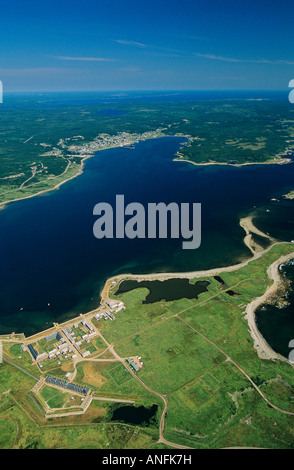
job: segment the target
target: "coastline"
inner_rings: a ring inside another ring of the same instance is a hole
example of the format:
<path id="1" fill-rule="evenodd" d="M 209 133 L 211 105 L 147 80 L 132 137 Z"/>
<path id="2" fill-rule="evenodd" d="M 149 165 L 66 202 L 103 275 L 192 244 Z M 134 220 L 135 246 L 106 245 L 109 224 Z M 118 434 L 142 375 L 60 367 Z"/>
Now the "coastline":
<path id="1" fill-rule="evenodd" d="M 294 190 L 292 190 L 286 194 L 282 196 L 283 198 L 289 200 L 293 200 L 294 198 Z"/>
<path id="2" fill-rule="evenodd" d="M 84 163 L 87 159 L 91 158 L 95 155 L 93 154 L 94 155 L 90 155 L 84 156 L 81 160 L 81 164 L 79 169 L 76 174 L 72 175 L 72 176 L 67 178 L 56 185 L 54 187 L 42 190 L 30 195 L 21 197 L 16 199 L 13 199 L 2 202 L 0 202 L 0 210 L 3 210 L 6 206 L 7 205 L 13 202 L 19 201 L 32 198 L 39 195 L 59 189 L 62 185 L 71 180 L 77 177 L 83 173 L 84 171 Z M 51 178 L 57 178 L 62 175 L 58 175 L 54 177 Z"/>
<path id="3" fill-rule="evenodd" d="M 87 159 L 94 157 L 96 153 L 105 150 L 113 149 L 114 148 L 127 147 L 132 144 L 121 145 L 111 145 L 107 147 L 97 149 L 92 153 L 85 155 L 81 155 L 81 161 L 80 166 L 76 173 L 71 176 L 66 178 L 54 186 L 55 187 L 45 189 L 29 195 L 14 199 L 7 200 L 0 203 L 0 210 L 2 210 L 9 204 L 13 202 L 19 201 L 32 198 L 58 189 L 64 184 L 81 175 L 84 171 L 84 164 Z M 165 137 L 174 137 L 169 135 L 158 135 L 145 138 L 142 134 L 140 139 L 142 141 Z M 61 174 L 50 178 L 50 177 L 43 181 L 45 182 L 51 179 L 55 179 L 63 175 Z M 62 173 L 66 174 L 67 169 Z M 173 136 L 176 137 L 181 137 L 179 136 Z"/>
<path id="4" fill-rule="evenodd" d="M 292 160 L 289 158 L 274 158 L 274 159 L 262 162 L 253 162 L 239 163 L 235 164 L 226 162 L 218 162 L 214 161 L 199 163 L 191 161 L 191 160 L 178 157 L 177 157 L 172 160 L 174 161 L 185 162 L 190 163 L 197 166 L 206 166 L 213 165 L 228 166 L 239 167 L 255 165 L 264 165 L 287 164 L 291 163 Z"/>
<path id="5" fill-rule="evenodd" d="M 111 287 L 116 286 L 122 281 L 130 279 L 140 281 L 166 280 L 176 278 L 183 278 L 191 280 L 195 278 L 216 276 L 224 272 L 234 272 L 241 268 L 246 266 L 251 262 L 259 258 L 269 251 L 275 245 L 283 244 L 288 242 L 277 242 L 271 237 L 262 232 L 254 226 L 251 215 L 240 219 L 240 225 L 244 230 L 246 234 L 243 240 L 246 246 L 250 249 L 252 256 L 240 263 L 234 265 L 206 270 L 198 271 L 175 273 L 168 273 L 134 274 L 124 274 L 113 276 L 106 281 L 101 294 L 101 303 L 109 299 L 109 291 Z M 255 348 L 259 357 L 263 359 L 275 360 L 276 359 L 290 363 L 285 357 L 275 352 L 266 341 L 258 329 L 256 322 L 255 312 L 258 307 L 269 300 L 273 294 L 277 294 L 282 286 L 282 278 L 279 269 L 280 265 L 289 261 L 294 258 L 294 246 L 292 253 L 282 256 L 276 260 L 267 268 L 267 272 L 269 279 L 273 281 L 273 284 L 267 288 L 266 292 L 260 297 L 255 298 L 246 308 L 246 316 L 244 317 L 248 324 L 250 334 L 253 339 Z M 271 244 L 267 248 L 254 250 L 251 243 L 252 232 L 270 240 Z"/>
<path id="6" fill-rule="evenodd" d="M 106 281 L 106 283 L 115 281 L 116 283 L 126 279 L 134 279 L 139 281 L 152 280 L 166 280 L 172 278 L 184 278 L 191 279 L 206 276 L 213 276 L 223 272 L 230 272 L 235 271 L 243 267 L 247 266 L 248 263 L 260 257 L 271 249 L 276 244 L 282 244 L 286 242 L 276 242 L 270 237 L 259 230 L 255 227 L 252 221 L 253 218 L 249 216 L 245 218 L 241 218 L 239 224 L 246 231 L 246 235 L 243 239 L 244 243 L 249 249 L 252 252 L 248 242 L 247 236 L 249 232 L 253 232 L 253 228 L 259 235 L 272 240 L 271 245 L 261 251 L 254 252 L 253 256 L 237 264 L 217 268 L 213 268 L 206 270 L 174 273 L 162 273 L 140 274 L 135 274 L 127 273 L 113 276 Z M 105 285 L 101 293 L 101 297 L 102 297 L 105 287 Z"/>
<path id="7" fill-rule="evenodd" d="M 262 296 L 255 299 L 246 307 L 246 315 L 244 318 L 247 320 L 251 336 L 254 342 L 254 346 L 257 351 L 258 356 L 262 359 L 277 359 L 289 363 L 289 361 L 283 356 L 273 350 L 266 341 L 258 329 L 256 322 L 256 318 L 255 313 L 257 308 L 271 299 L 272 296 L 278 293 L 283 283 L 282 277 L 279 270 L 279 266 L 290 261 L 294 256 L 294 252 L 281 257 L 269 266 L 267 270 L 267 275 L 273 282 Z"/>
<path id="8" fill-rule="evenodd" d="M 240 218 L 239 224 L 245 232 L 244 243 L 250 251 L 252 255 L 247 259 L 237 264 L 218 268 L 214 268 L 207 270 L 184 272 L 137 274 L 126 273 L 114 276 L 107 279 L 101 292 L 101 302 L 105 301 L 108 297 L 110 288 L 125 280 L 131 279 L 139 281 L 150 280 L 159 280 L 163 281 L 169 279 L 180 278 L 189 279 L 214 276 L 224 272 L 232 272 L 246 266 L 252 261 L 258 259 L 270 250 L 275 244 L 282 244 L 285 242 L 278 242 L 268 235 L 261 231 L 253 224 L 252 217 Z M 260 358 L 267 359 L 278 359 L 288 362 L 287 359 L 277 353 L 271 348 L 258 330 L 255 317 L 255 312 L 258 307 L 269 299 L 273 294 L 278 292 L 282 282 L 279 270 L 280 264 L 284 263 L 294 258 L 294 249 L 293 253 L 281 257 L 268 267 L 267 273 L 269 278 L 273 283 L 266 291 L 263 296 L 255 299 L 246 307 L 246 316 L 244 317 L 248 323 L 249 330 L 254 342 L 254 346 Z M 117 145 L 113 145 L 106 148 L 98 149 L 93 154 L 81 155 L 81 163 L 80 167 L 76 173 L 60 182 L 53 187 L 38 192 L 34 194 L 16 199 L 10 200 L 0 203 L 0 210 L 5 208 L 6 205 L 12 202 L 34 197 L 57 189 L 67 182 L 77 177 L 84 172 L 84 165 L 86 160 L 95 156 L 96 152 L 109 149 L 121 147 Z M 258 162 L 239 164 L 231 166 L 236 166 L 272 164 L 286 164 L 292 161 L 285 158 L 278 161 Z M 271 245 L 264 249 L 253 240 L 254 233 L 269 240 Z M 208 165 L 231 165 L 228 163 L 219 163 L 215 162 L 197 163 L 187 160 L 176 158 L 173 161 L 185 161 L 192 164 L 201 166 Z M 99 306 L 90 312 L 86 312 L 83 316 L 88 316 L 97 310 Z M 151 138 L 167 137 L 171 137 L 160 135 Z M 75 319 L 70 319 L 63 323 L 71 322 Z M 54 325 L 47 330 L 55 327 Z"/>
<path id="9" fill-rule="evenodd" d="M 266 234 L 257 228 L 253 223 L 253 219 L 252 215 L 247 217 L 241 218 L 239 224 L 244 230 L 246 234 L 243 240 L 246 246 L 249 248 L 253 255 L 258 252 L 262 252 L 264 248 L 254 241 L 252 234 L 256 234 L 260 236 L 261 237 L 266 238 L 272 243 L 274 243 L 275 239 L 270 236 Z"/>
<path id="10" fill-rule="evenodd" d="M 96 149 L 95 152 L 87 155 L 81 155 L 81 163 L 79 168 L 75 174 L 69 177 L 67 177 L 53 187 L 41 190 L 27 196 L 23 196 L 18 198 L 13 199 L 9 199 L 0 203 L 0 210 L 2 210 L 10 203 L 23 200 L 32 198 L 39 195 L 59 189 L 62 185 L 71 180 L 81 175 L 84 171 L 84 162 L 88 159 L 94 157 L 97 152 L 114 148 L 119 148 L 119 145 L 111 145 L 105 148 Z M 173 161 L 180 162 L 184 162 L 199 166 L 217 165 L 226 166 L 240 167 L 254 165 L 262 165 L 289 164 L 292 160 L 289 158 L 275 157 L 271 160 L 263 162 L 249 162 L 237 164 L 230 163 L 224 162 L 204 162 L 200 163 L 194 162 L 188 159 L 184 159 L 179 157 L 179 153 L 182 147 L 180 147 L 179 151 L 175 154 L 175 158 L 173 158 Z M 171 135 L 162 133 L 162 134 L 144 138 L 144 136 L 142 133 L 140 140 L 148 140 L 165 137 L 182 137 L 188 139 L 192 136 L 181 134 L 177 134 Z M 44 180 L 44 183 L 49 180 L 62 176 L 62 174 Z M 122 145 L 127 147 L 133 144 L 128 144 L 126 145 Z M 68 169 L 68 167 L 64 173 L 65 175 Z"/>
<path id="11" fill-rule="evenodd" d="M 96 153 L 101 151 L 106 150 L 113 148 L 117 148 L 120 147 L 116 145 L 114 146 L 110 146 L 106 148 L 100 149 L 95 150 L 95 153 L 86 155 L 85 156 L 81 156 L 81 162 L 80 167 L 77 172 L 73 175 L 65 179 L 56 185 L 54 187 L 42 190 L 30 195 L 21 197 L 16 199 L 13 199 L 2 202 L 0 202 L 0 210 L 4 209 L 6 205 L 10 203 L 23 200 L 32 198 L 39 195 L 59 189 L 62 185 L 76 178 L 81 175 L 84 171 L 84 165 L 85 161 L 89 159 L 94 157 Z M 51 179 L 60 177 L 62 175 L 58 175 L 51 178 Z"/>
<path id="12" fill-rule="evenodd" d="M 243 240 L 253 255 L 238 264 L 205 270 L 185 272 L 138 274 L 125 273 L 108 278 L 105 283 L 100 295 L 101 297 L 100 303 L 95 309 L 67 320 L 60 324 L 55 322 L 46 329 L 27 337 L 22 333 L 15 334 L 13 333 L 0 335 L 0 339 L 5 342 L 10 341 L 17 337 L 22 337 L 17 342 L 25 340 L 36 340 L 39 336 L 43 336 L 45 332 L 53 332 L 58 328 L 67 326 L 73 324 L 82 317 L 89 318 L 100 309 L 111 296 L 110 290 L 121 282 L 130 279 L 139 281 L 150 280 L 148 281 L 158 280 L 163 281 L 169 279 L 178 278 L 191 279 L 216 276 L 224 272 L 233 272 L 246 266 L 253 261 L 261 257 L 269 251 L 276 245 L 288 244 L 291 245 L 291 242 L 279 242 L 265 234 L 255 227 L 252 221 L 252 217 L 248 216 L 240 219 L 240 225 L 244 230 L 246 234 Z M 282 278 L 279 269 L 280 265 L 294 259 L 294 245 L 292 252 L 277 259 L 267 269 L 267 275 L 273 282 L 262 296 L 255 298 L 246 307 L 244 319 L 248 322 L 248 330 L 253 340 L 257 354 L 262 359 L 283 361 L 292 365 L 287 358 L 275 352 L 266 341 L 258 329 L 256 322 L 255 312 L 258 307 L 269 300 L 273 295 L 278 293 L 282 285 Z M 260 250 L 253 250 L 250 239 L 252 232 L 271 240 L 271 244 L 267 248 Z"/>

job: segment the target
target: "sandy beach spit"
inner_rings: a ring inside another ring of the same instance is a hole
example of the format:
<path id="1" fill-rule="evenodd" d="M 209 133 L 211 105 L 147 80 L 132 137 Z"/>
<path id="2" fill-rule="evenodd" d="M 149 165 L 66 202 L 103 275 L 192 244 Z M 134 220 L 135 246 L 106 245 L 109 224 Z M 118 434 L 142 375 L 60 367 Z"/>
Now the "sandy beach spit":
<path id="1" fill-rule="evenodd" d="M 181 158 L 177 157 L 172 160 L 174 161 L 185 162 L 198 166 L 218 165 L 240 167 L 252 165 L 267 165 L 286 164 L 291 163 L 292 160 L 290 158 L 282 157 L 277 157 L 267 161 L 261 162 L 255 162 L 237 163 L 237 164 L 225 162 L 220 162 L 214 161 L 199 163 L 183 158 Z"/>
<path id="2" fill-rule="evenodd" d="M 184 272 L 162 273 L 140 274 L 134 274 L 128 273 L 115 276 L 108 279 L 107 283 L 111 283 L 113 282 L 117 283 L 127 279 L 133 279 L 138 281 L 153 280 L 165 280 L 175 278 L 185 278 L 190 279 L 202 277 L 214 276 L 219 274 L 222 272 L 230 272 L 235 271 L 245 266 L 250 262 L 260 257 L 271 249 L 274 244 L 280 244 L 284 242 L 275 242 L 265 249 L 253 252 L 253 256 L 242 262 L 234 265 L 198 271 Z M 248 244 L 247 235 L 253 232 L 258 234 L 273 241 L 273 239 L 255 227 L 252 221 L 252 217 L 248 217 L 240 219 L 240 226 L 245 230 L 246 234 L 243 241 L 252 253 L 251 247 Z"/>

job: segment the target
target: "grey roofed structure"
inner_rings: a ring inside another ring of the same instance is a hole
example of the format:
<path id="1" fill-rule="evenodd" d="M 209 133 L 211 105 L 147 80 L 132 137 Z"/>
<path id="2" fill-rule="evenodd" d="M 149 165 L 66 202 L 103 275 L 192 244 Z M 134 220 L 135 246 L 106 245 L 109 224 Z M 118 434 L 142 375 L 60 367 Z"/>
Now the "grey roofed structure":
<path id="1" fill-rule="evenodd" d="M 57 339 L 59 341 L 61 338 L 62 340 L 62 337 L 60 333 L 59 332 L 55 332 L 45 337 L 45 340 L 48 341 L 49 341 L 53 339 Z"/>
<path id="2" fill-rule="evenodd" d="M 45 380 L 47 383 L 55 385 L 69 390 L 75 392 L 85 395 L 86 395 L 90 392 L 90 388 L 88 387 L 80 386 L 66 381 L 61 379 L 56 378 L 52 376 L 47 376 Z"/>
<path id="3" fill-rule="evenodd" d="M 93 330 L 93 328 L 85 319 L 84 321 L 83 319 L 82 324 L 85 326 L 91 331 Z"/>
<path id="4" fill-rule="evenodd" d="M 32 344 L 30 344 L 29 343 L 28 348 L 34 359 L 35 360 L 45 359 L 46 356 L 47 358 L 47 353 L 43 353 L 38 355 Z"/>
<path id="5" fill-rule="evenodd" d="M 37 359 L 37 353 L 33 347 L 33 346 L 34 345 L 30 344 L 29 343 L 28 348 L 32 355 L 35 360 Z"/>
<path id="6" fill-rule="evenodd" d="M 109 311 L 104 312 L 106 313 L 106 314 L 111 320 L 115 320 L 115 316 Z"/>

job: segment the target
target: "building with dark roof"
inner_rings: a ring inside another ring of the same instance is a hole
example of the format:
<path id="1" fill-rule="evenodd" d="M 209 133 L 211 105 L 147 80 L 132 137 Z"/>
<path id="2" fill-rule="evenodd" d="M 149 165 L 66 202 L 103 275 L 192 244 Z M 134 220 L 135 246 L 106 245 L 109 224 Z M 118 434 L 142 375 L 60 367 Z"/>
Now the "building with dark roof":
<path id="1" fill-rule="evenodd" d="M 89 387 L 82 386 L 71 383 L 61 379 L 56 378 L 52 376 L 47 376 L 45 380 L 48 383 L 77 393 L 85 395 L 88 395 L 90 391 Z"/>

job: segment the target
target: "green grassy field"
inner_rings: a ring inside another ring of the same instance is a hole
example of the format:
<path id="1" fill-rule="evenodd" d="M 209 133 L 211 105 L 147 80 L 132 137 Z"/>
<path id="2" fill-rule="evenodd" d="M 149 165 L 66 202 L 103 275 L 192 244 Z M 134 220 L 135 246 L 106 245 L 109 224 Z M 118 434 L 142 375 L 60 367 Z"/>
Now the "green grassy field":
<path id="1" fill-rule="evenodd" d="M 1 447 L 32 448 L 58 447 L 83 448 L 119 448 L 156 447 L 158 438 L 158 422 L 163 410 L 163 401 L 159 394 L 165 395 L 168 405 L 164 428 L 164 437 L 170 443 L 196 448 L 245 447 L 280 448 L 293 448 L 294 428 L 294 417 L 277 410 L 267 403 L 250 382 L 249 377 L 270 402 L 284 411 L 294 412 L 294 378 L 291 364 L 277 360 L 259 359 L 244 316 L 245 307 L 254 298 L 262 295 L 271 283 L 267 276 L 267 267 L 281 256 L 293 252 L 293 245 L 284 243 L 273 246 L 267 253 L 237 271 L 220 273 L 221 277 L 226 284 L 225 288 L 213 278 L 207 278 L 210 282 L 207 292 L 200 294 L 198 299 L 183 299 L 171 302 L 157 302 L 153 304 L 141 304 L 147 293 L 147 289 L 136 289 L 120 296 L 127 308 L 118 314 L 115 321 L 98 322 L 101 333 L 113 346 L 115 351 L 121 358 L 141 356 L 145 366 L 133 376 L 120 362 L 92 361 L 85 359 L 77 364 L 74 382 L 91 387 L 93 396 L 134 401 L 136 407 L 158 405 L 157 422 L 148 427 L 136 426 L 126 423 L 115 423 L 111 421 L 113 407 L 118 405 L 107 401 L 93 401 L 84 415 L 45 420 L 31 397 L 30 391 L 36 382 L 31 376 L 7 363 L 0 365 L 0 413 Z M 52 408 L 66 406 L 69 394 L 46 386 L 41 391 L 42 398 Z M 19 358 L 19 345 L 9 344 L 6 348 L 11 360 L 30 372 L 33 368 L 25 356 Z M 64 378 L 66 369 L 75 370 L 70 363 L 67 368 L 56 369 L 53 374 Z M 233 290 L 238 295 L 229 296 L 227 289 Z M 103 342 L 99 339 L 96 346 L 103 347 Z"/>

